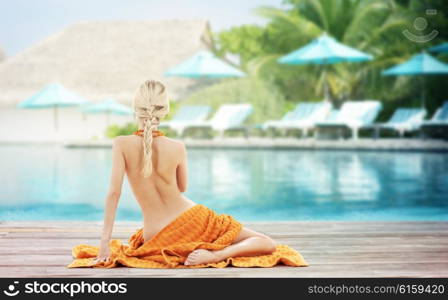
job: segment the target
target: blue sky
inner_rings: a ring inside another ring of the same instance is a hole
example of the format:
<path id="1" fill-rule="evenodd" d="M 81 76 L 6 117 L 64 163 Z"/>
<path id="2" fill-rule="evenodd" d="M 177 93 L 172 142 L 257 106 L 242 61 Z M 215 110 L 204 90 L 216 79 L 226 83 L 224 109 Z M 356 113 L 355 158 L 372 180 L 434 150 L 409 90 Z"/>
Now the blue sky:
<path id="1" fill-rule="evenodd" d="M 269 6 L 282 7 L 282 0 L 125 0 L 0 0 L 0 46 L 9 57 L 29 47 L 36 42 L 55 32 L 59 31 L 63 28 L 79 21 L 90 20 L 134 20 L 157 19 L 190 18 L 201 17 L 209 20 L 214 31 L 218 31 L 236 25 L 251 23 L 264 24 L 265 19 L 255 15 L 252 10 L 259 6 Z"/>

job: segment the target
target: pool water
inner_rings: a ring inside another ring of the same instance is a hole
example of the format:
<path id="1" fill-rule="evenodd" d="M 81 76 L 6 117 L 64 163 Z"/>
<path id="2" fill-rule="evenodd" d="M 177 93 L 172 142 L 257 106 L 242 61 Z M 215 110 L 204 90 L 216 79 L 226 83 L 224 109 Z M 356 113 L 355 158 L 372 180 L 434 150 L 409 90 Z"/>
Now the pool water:
<path id="1" fill-rule="evenodd" d="M 188 154 L 189 164 L 189 185 L 186 196 L 198 203 L 206 205 L 220 213 L 231 214 L 241 221 L 340 220 L 448 220 L 448 155 L 443 153 L 407 152 L 281 150 L 218 150 L 190 149 Z M 109 184 L 111 164 L 111 149 L 70 149 L 53 145 L 1 145 L 0 150 L 0 191 L 0 220 L 102 220 L 104 200 Z M 141 220 L 141 212 L 125 180 L 116 220 Z"/>

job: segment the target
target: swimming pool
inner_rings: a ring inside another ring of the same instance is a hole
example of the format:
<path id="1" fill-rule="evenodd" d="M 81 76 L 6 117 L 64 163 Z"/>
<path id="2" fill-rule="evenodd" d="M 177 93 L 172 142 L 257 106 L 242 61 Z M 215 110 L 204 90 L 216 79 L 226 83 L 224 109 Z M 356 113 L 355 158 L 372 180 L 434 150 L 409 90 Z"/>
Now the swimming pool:
<path id="1" fill-rule="evenodd" d="M 208 206 L 222 213 L 228 213 L 243 221 L 338 220 L 448 220 L 448 157 L 447 153 L 348 151 L 279 150 L 219 150 L 189 149 L 189 186 L 186 195 L 194 201 Z M 111 164 L 111 149 L 70 149 L 53 145 L 1 145 L 0 150 L 1 169 L 0 194 L 0 220 L 103 220 L 103 201 L 108 188 Z M 127 182 L 125 182 L 116 220 L 141 220 L 141 214 Z"/>

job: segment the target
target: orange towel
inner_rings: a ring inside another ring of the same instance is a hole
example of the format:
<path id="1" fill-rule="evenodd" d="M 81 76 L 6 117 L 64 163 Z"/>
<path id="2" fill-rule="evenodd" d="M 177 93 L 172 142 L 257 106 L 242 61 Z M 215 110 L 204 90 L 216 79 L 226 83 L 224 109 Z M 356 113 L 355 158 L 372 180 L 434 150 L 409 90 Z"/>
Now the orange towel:
<path id="1" fill-rule="evenodd" d="M 129 246 L 123 244 L 118 240 L 114 239 L 109 242 L 111 257 L 109 262 L 98 263 L 92 267 L 111 268 L 121 265 L 138 268 L 190 268 L 213 267 L 221 268 L 231 265 L 238 267 L 271 267 L 281 263 L 291 266 L 304 266 L 308 265 L 299 253 L 286 245 L 277 245 L 276 251 L 269 255 L 228 258 L 221 262 L 190 266 L 182 265 L 189 254 L 196 249 L 219 250 L 231 244 L 237 237 L 243 226 L 231 216 L 222 214 L 218 215 L 212 210 L 202 205 L 198 204 L 184 212 L 147 242 L 144 241 L 141 228 L 129 238 Z M 75 246 L 72 250 L 74 261 L 67 268 L 88 267 L 93 258 L 98 254 L 98 247 L 82 244 Z"/>

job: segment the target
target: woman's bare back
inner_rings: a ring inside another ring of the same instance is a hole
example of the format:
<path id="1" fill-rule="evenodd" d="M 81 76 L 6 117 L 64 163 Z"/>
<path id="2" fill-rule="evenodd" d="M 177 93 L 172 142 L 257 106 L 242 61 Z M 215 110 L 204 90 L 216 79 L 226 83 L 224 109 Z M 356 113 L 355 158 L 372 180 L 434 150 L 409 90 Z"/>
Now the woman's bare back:
<path id="1" fill-rule="evenodd" d="M 152 144 L 152 155 L 153 173 L 145 179 L 142 175 L 142 168 L 143 152 L 142 137 L 132 135 L 120 137 L 119 145 L 123 155 L 125 163 L 125 171 L 134 195 L 142 210 L 144 224 L 143 229 L 143 238 L 147 241 L 182 213 L 197 204 L 181 194 L 186 190 L 187 180 L 186 150 L 184 144 L 166 137 L 162 136 L 154 138 Z"/>
<path id="2" fill-rule="evenodd" d="M 182 195 L 187 186 L 187 165 L 186 150 L 183 143 L 161 136 L 157 129 L 161 119 L 167 115 L 169 111 L 168 94 L 164 85 L 159 81 L 147 80 L 138 88 L 133 103 L 134 111 L 139 130 L 132 135 L 119 137 L 114 140 L 112 150 L 112 167 L 110 187 L 105 200 L 105 209 L 103 231 L 97 257 L 92 261 L 90 265 L 110 261 L 110 241 L 118 202 L 120 198 L 124 175 L 127 174 L 128 180 L 135 196 L 143 212 L 143 238 L 145 243 L 184 212 L 197 204 Z M 220 261 L 230 257 L 270 254 L 275 250 L 275 245 L 271 238 L 243 227 L 231 245 L 219 250 L 194 249 L 184 261 L 184 265 L 197 265 Z"/>

